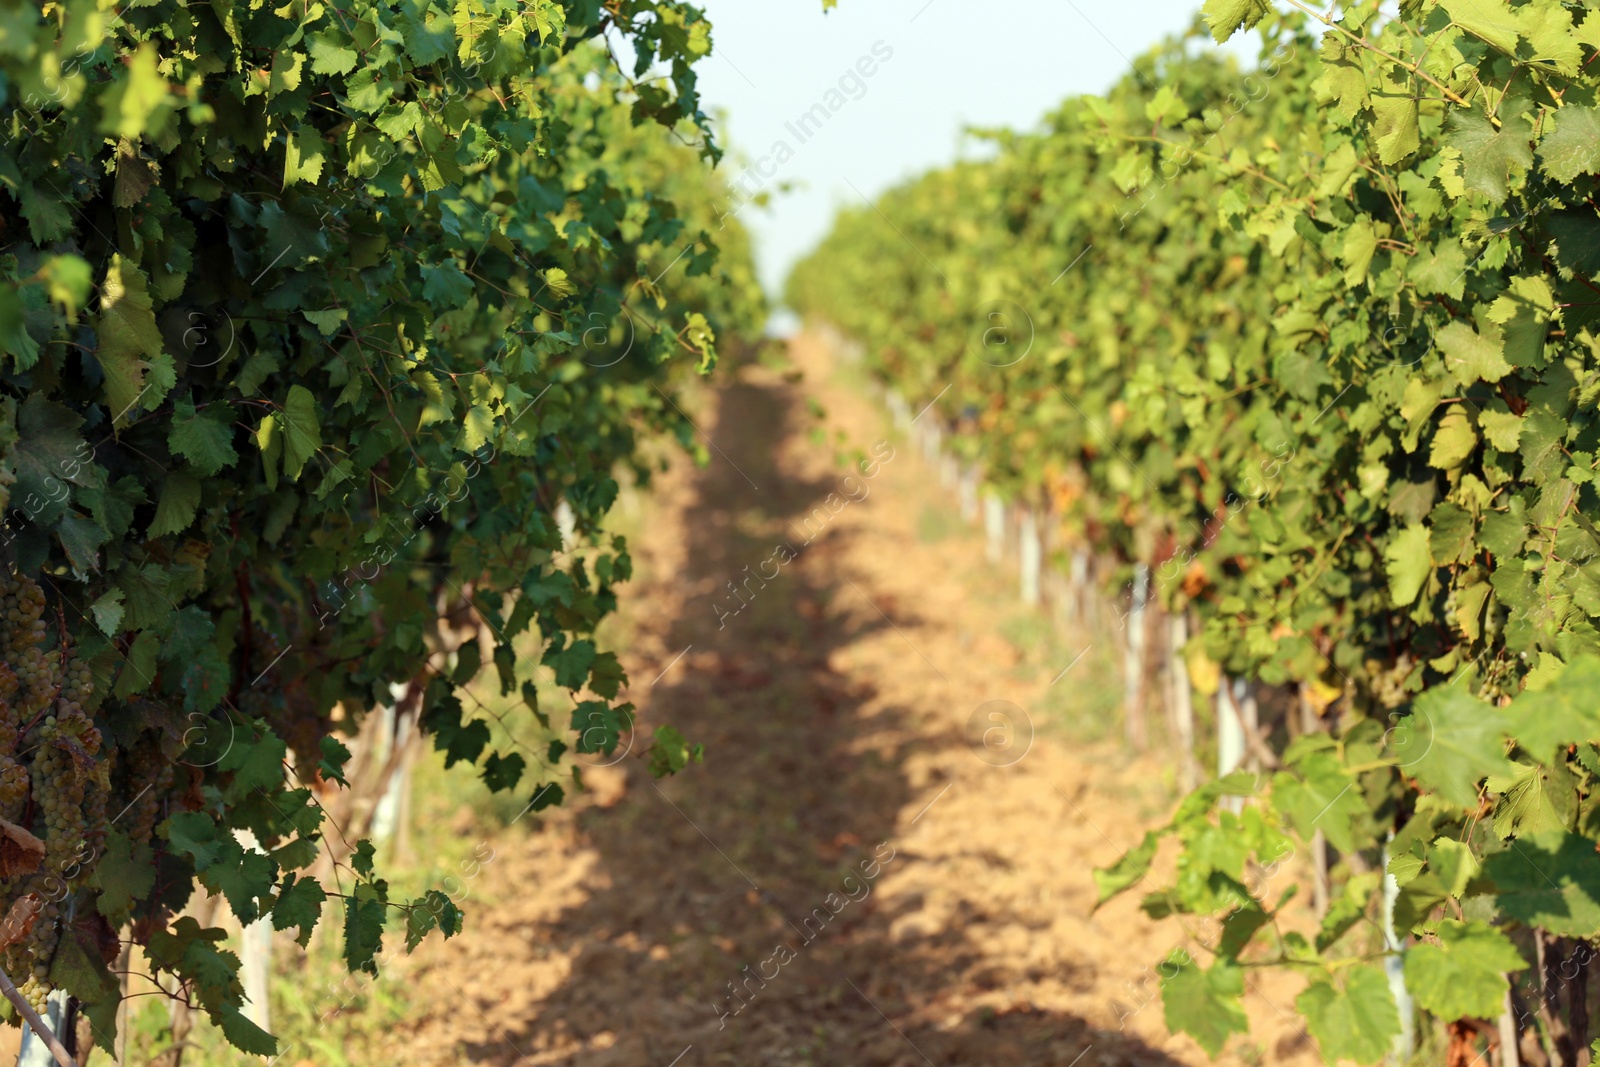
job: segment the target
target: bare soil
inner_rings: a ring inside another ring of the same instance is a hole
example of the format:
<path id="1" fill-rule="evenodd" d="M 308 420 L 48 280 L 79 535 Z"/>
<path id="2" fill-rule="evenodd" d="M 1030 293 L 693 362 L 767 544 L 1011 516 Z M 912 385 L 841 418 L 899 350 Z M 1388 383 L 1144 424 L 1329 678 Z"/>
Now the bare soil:
<path id="1" fill-rule="evenodd" d="M 987 565 L 975 531 L 928 536 L 928 515 L 954 515 L 954 496 L 903 439 L 867 479 L 836 462 L 836 432 L 867 454 L 890 434 L 886 418 L 861 392 L 839 381 L 826 344 L 802 335 L 789 353 L 801 376 L 749 365 L 690 413 L 711 442 L 707 468 L 677 461 L 646 496 L 620 628 L 633 699 L 647 728 L 670 722 L 707 748 L 705 763 L 657 784 L 635 758 L 588 775 L 592 790 L 574 809 L 504 832 L 474 884 L 467 931 L 449 942 L 430 942 L 404 968 L 429 1006 L 391 1037 L 387 1062 L 404 1065 L 523 1064 L 616 1067 L 722 1064 L 917 1065 L 1151 1065 L 1207 1062 L 1191 1039 L 1166 1033 L 1154 968 L 1188 933 L 1176 923 L 1147 920 L 1132 894 L 1094 913 L 1093 867 L 1112 861 L 1171 805 L 1171 768 L 1061 723 L 1056 708 L 1103 708 L 1118 685 L 1103 656 L 1043 663 L 1002 634 L 1019 611 L 1009 575 Z M 1252 980 L 1247 1002 L 1254 1033 L 1229 1044 L 1223 1063 L 1314 1063 L 1317 1058 L 1292 1018 L 1293 983 Z M 727 583 L 777 571 L 742 586 L 747 604 L 736 616 Z M 821 442 L 807 398 L 826 408 Z"/>

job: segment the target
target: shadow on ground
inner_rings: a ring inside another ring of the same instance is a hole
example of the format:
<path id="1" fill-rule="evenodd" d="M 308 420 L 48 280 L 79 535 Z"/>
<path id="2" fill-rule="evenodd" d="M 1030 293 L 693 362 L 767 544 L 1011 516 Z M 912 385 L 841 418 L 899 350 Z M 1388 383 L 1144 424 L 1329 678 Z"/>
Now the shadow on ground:
<path id="1" fill-rule="evenodd" d="M 989 964 L 967 929 L 983 917 L 971 903 L 955 922 L 917 923 L 918 894 L 898 894 L 892 908 L 882 902 L 863 872 L 884 877 L 918 858 L 895 842 L 904 810 L 918 798 L 900 768 L 911 747 L 964 745 L 956 731 L 884 744 L 884 723 L 909 711 L 892 705 L 868 719 L 859 709 L 878 693 L 874 680 L 836 670 L 840 652 L 870 635 L 915 621 L 905 605 L 888 602 L 866 612 L 859 580 L 839 557 L 849 539 L 871 536 L 858 524 L 833 524 L 765 587 L 749 586 L 751 603 L 719 629 L 717 605 L 733 604 L 726 582 L 747 578 L 783 539 L 801 548 L 793 526 L 837 490 L 844 471 L 810 478 L 787 469 L 808 428 L 802 394 L 773 375 L 748 374 L 718 394 L 711 464 L 698 473 L 682 526 L 689 543 L 683 573 L 651 579 L 694 590 L 668 602 L 683 605 L 666 638 L 670 649 L 689 649 L 648 691 L 650 720 L 672 723 L 708 749 L 705 764 L 658 785 L 631 760 L 626 793 L 611 809 L 588 811 L 580 823 L 585 845 L 601 856 L 582 902 L 535 936 L 555 954 L 573 953 L 571 973 L 530 1018 L 499 1016 L 461 1049 L 475 1062 L 510 1064 L 527 1051 L 586 1045 L 586 1051 L 566 1059 L 530 1058 L 577 1067 L 724 1064 L 1036 1065 L 1086 1063 L 1177 1063 L 1126 1035 L 1098 1034 L 1077 1017 L 1028 1008 L 974 1011 L 950 986 L 1001 988 L 1014 979 L 1013 968 Z M 963 844 L 997 872 L 1005 862 L 977 839 Z M 909 655 L 906 670 L 930 668 Z"/>

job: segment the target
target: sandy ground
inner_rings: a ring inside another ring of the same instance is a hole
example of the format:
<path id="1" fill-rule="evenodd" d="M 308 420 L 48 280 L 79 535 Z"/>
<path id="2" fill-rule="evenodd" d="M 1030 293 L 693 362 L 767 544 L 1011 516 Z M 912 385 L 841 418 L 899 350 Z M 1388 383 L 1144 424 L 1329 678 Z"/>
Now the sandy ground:
<path id="1" fill-rule="evenodd" d="M 393 1038 L 393 1064 L 559 1064 L 574 1067 L 698 1067 L 705 1064 L 934 1065 L 1082 1065 L 1206 1063 L 1198 1045 L 1166 1032 L 1152 967 L 1186 937 L 1181 926 L 1147 920 L 1130 895 L 1093 914 L 1092 867 L 1116 859 L 1169 804 L 1170 769 L 1054 726 L 1040 710 L 1115 687 L 1091 656 L 1078 665 L 1031 663 L 999 630 L 1018 609 L 1006 576 L 984 564 L 980 537 L 968 530 L 933 539 L 918 531 L 930 510 L 953 515 L 953 497 L 905 442 L 854 482 L 834 457 L 836 432 L 871 457 L 890 429 L 868 398 L 838 382 L 823 342 L 803 336 L 790 349 L 801 375 L 745 366 L 691 413 L 712 442 L 707 469 L 678 462 L 648 496 L 636 546 L 638 572 L 623 601 L 624 662 L 645 724 L 673 723 L 709 750 L 704 764 L 658 785 L 635 759 L 594 775 L 587 803 L 545 820 L 537 833 L 508 835 L 479 877 L 467 932 L 448 943 L 430 942 L 406 968 L 431 1005 Z M 1292 1017 L 1293 984 L 1268 980 L 1246 998 L 1255 1032 L 1228 1045 L 1224 1063 L 1318 1062 Z M 826 441 L 817 441 L 807 399 L 823 404 Z M 744 580 L 746 606 L 735 616 L 727 582 Z"/>

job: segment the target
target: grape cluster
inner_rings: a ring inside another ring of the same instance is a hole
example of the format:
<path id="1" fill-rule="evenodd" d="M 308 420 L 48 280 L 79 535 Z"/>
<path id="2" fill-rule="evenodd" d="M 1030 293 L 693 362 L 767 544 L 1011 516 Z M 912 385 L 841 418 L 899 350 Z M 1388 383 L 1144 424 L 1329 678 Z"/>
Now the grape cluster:
<path id="1" fill-rule="evenodd" d="M 162 752 L 158 739 L 148 731 L 140 740 L 116 753 L 120 786 L 118 793 L 126 807 L 118 818 L 118 828 L 137 844 L 149 844 L 160 819 L 175 778 L 174 763 Z M 137 721 L 152 721 L 156 713 L 151 708 L 150 702 L 137 698 L 128 704 L 128 713 Z"/>
<path id="2" fill-rule="evenodd" d="M 52 988 L 47 979 L 51 961 L 60 938 L 61 926 L 61 911 L 58 902 L 50 901 L 44 905 L 27 937 L 20 943 L 6 948 L 4 956 L 5 971 L 16 981 L 19 991 L 36 1011 L 44 1013 L 46 1000 Z M 37 875 L 25 879 L 17 895 L 33 892 L 43 897 L 47 890 L 48 877 Z"/>
<path id="3" fill-rule="evenodd" d="M 34 581 L 0 568 L 0 816 L 34 834 L 45 843 L 44 861 L 37 871 L 0 882 L 0 914 L 25 894 L 36 894 L 44 905 L 28 936 L 4 951 L 4 966 L 32 1005 L 42 1011 L 51 988 L 47 977 L 72 893 L 83 884 L 103 849 L 110 787 L 110 761 L 99 758 L 103 739 L 88 710 L 94 687 L 88 664 L 74 657 L 70 644 L 51 644 L 44 593 Z"/>

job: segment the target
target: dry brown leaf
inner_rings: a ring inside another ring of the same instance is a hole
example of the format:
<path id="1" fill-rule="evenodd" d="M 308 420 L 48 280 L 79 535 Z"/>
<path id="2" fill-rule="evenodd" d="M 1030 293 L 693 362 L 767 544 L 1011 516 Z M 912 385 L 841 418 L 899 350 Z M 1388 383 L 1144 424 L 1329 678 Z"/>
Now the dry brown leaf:
<path id="1" fill-rule="evenodd" d="M 8 947 L 21 942 L 27 937 L 44 906 L 41 898 L 36 894 L 30 893 L 14 901 L 4 919 L 0 924 L 0 948 Z"/>
<path id="2" fill-rule="evenodd" d="M 42 863 L 47 848 L 43 842 L 25 829 L 8 821 L 0 819 L 0 878 L 10 878 L 35 872 Z"/>

